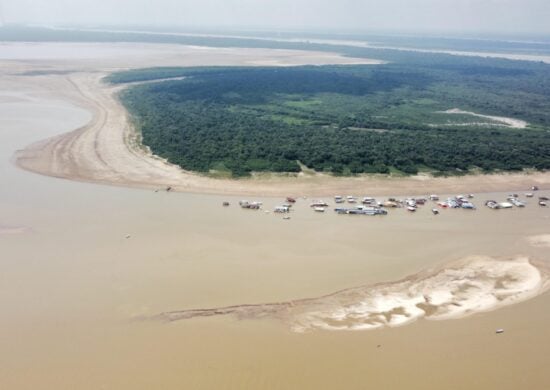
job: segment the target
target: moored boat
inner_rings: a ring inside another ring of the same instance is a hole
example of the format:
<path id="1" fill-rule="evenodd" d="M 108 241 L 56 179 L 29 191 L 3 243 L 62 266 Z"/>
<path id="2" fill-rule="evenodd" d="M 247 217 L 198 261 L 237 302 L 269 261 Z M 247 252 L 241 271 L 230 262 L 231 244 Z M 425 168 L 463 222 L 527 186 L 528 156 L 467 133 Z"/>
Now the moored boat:
<path id="1" fill-rule="evenodd" d="M 319 200 L 315 201 L 310 204 L 310 207 L 328 207 L 328 205 L 325 201 Z"/>

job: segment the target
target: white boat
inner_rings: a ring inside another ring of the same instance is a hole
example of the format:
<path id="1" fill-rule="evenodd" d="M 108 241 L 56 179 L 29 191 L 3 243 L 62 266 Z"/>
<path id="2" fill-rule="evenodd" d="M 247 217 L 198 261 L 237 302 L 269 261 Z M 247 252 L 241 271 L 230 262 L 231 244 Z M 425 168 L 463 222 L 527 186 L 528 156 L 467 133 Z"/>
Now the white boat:
<path id="1" fill-rule="evenodd" d="M 508 202 L 500 202 L 499 204 L 498 202 L 497 208 L 504 209 L 512 208 L 513 206 L 513 204 Z"/>
<path id="2" fill-rule="evenodd" d="M 408 205 L 407 210 L 411 212 L 415 212 L 416 211 L 416 207 L 410 206 L 409 207 Z"/>
<path id="3" fill-rule="evenodd" d="M 376 204 L 376 200 L 374 198 L 370 197 L 364 197 L 362 201 L 363 204 L 372 205 L 372 204 Z"/>
<path id="4" fill-rule="evenodd" d="M 347 196 L 347 202 L 350 203 L 357 203 L 357 198 L 352 196 Z"/>
<path id="5" fill-rule="evenodd" d="M 335 203 L 344 203 L 344 200 L 342 196 L 335 196 L 334 199 L 335 199 Z"/>
<path id="6" fill-rule="evenodd" d="M 325 207 L 323 207 L 317 206 L 312 209 L 316 212 L 325 212 L 326 208 L 325 210 Z"/>
<path id="7" fill-rule="evenodd" d="M 279 206 L 275 207 L 274 212 L 277 213 L 289 213 L 290 211 L 290 207 L 288 207 L 285 205 L 281 206 Z"/>
<path id="8" fill-rule="evenodd" d="M 310 206 L 311 207 L 328 207 L 328 204 L 325 202 L 321 200 L 316 200 L 318 201 L 314 201 Z"/>
<path id="9" fill-rule="evenodd" d="M 433 207 L 432 212 L 434 215 L 438 215 L 439 214 L 439 210 L 435 208 L 434 209 Z"/>
<path id="10" fill-rule="evenodd" d="M 475 205 L 470 202 L 462 202 L 461 204 L 461 208 L 465 209 L 474 210 L 476 209 Z"/>

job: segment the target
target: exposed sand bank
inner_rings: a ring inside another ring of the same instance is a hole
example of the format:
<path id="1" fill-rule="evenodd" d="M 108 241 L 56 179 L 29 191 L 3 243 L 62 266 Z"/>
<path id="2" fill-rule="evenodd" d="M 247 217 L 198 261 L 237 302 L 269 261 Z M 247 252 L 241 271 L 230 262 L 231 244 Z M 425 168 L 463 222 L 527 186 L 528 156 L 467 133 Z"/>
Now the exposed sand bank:
<path id="1" fill-rule="evenodd" d="M 523 301 L 546 292 L 549 286 L 549 271 L 547 262 L 530 262 L 528 258 L 522 257 L 511 259 L 496 259 L 488 257 L 474 256 L 444 266 L 436 270 L 430 270 L 411 276 L 399 281 L 359 287 L 341 291 L 323 297 L 266 304 L 233 306 L 210 309 L 186 310 L 163 313 L 154 318 L 170 321 L 217 315 L 235 315 L 241 318 L 253 318 L 270 317 L 281 318 L 290 323 L 292 330 L 299 332 L 317 329 L 328 330 L 367 330 L 405 325 L 421 318 L 436 320 L 455 319 L 482 312 L 493 310 Z"/>

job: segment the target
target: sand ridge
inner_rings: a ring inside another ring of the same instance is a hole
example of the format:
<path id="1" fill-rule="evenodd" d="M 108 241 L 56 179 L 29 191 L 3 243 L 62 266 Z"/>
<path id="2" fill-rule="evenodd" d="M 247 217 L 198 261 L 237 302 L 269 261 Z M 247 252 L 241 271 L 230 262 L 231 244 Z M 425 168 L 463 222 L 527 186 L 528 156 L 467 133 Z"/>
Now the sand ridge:
<path id="1" fill-rule="evenodd" d="M 375 284 L 348 289 L 317 298 L 253 305 L 240 305 L 209 309 L 184 310 L 162 313 L 152 318 L 169 322 L 206 316 L 233 315 L 243 319 L 250 319 L 268 317 L 280 318 L 289 323 L 290 328 L 297 333 L 315 330 L 368 330 L 406 325 L 422 318 L 433 320 L 454 319 L 492 310 L 524 301 L 547 291 L 550 286 L 548 264 L 544 262 L 537 262 L 523 256 L 507 259 L 500 259 L 487 256 L 472 256 L 451 263 L 434 270 L 426 270 L 398 281 Z"/>

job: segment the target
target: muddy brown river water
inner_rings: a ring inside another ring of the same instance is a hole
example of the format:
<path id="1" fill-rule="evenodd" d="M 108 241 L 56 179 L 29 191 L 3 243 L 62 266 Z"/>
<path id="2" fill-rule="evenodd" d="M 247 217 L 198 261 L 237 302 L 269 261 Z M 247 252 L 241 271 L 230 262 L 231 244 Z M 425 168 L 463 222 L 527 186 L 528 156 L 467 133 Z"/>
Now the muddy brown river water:
<path id="1" fill-rule="evenodd" d="M 35 174 L 17 168 L 12 162 L 13 153 L 33 142 L 80 127 L 92 118 L 90 113 L 71 102 L 3 75 L 0 95 L 0 389 L 434 389 L 549 389 L 548 357 L 550 353 L 550 294 L 544 292 L 550 254 L 545 237 L 550 233 L 550 209 L 539 208 L 532 200 L 525 209 L 492 210 L 482 207 L 485 199 L 504 199 L 508 193 L 475 193 L 478 211 L 446 210 L 434 217 L 428 204 L 414 214 L 398 209 L 383 217 L 347 216 L 310 211 L 309 200 L 299 198 L 289 221 L 276 214 L 241 209 L 236 205 L 242 197 L 160 192 L 69 181 Z M 389 309 L 405 307 L 404 297 L 433 293 L 432 301 L 447 297 L 450 284 L 467 281 L 452 291 L 462 297 L 453 307 L 475 308 L 450 320 L 428 314 L 402 324 L 402 317 L 375 329 L 351 331 L 365 313 L 384 312 L 388 302 L 400 301 Z M 158 314 L 227 307 L 244 304 L 257 305 L 252 311 L 167 320 Z M 270 211 L 282 198 L 257 198 Z M 477 275 L 467 260 L 483 258 Z M 265 310 L 265 303 L 283 303 L 282 310 Z M 484 299 L 506 304 L 471 305 Z M 301 300 L 314 299 L 312 305 L 300 306 Z M 346 330 L 326 330 L 336 323 Z M 220 206 L 225 200 L 232 202 L 230 208 Z M 344 290 L 336 299 L 326 297 Z M 550 196 L 547 187 L 539 192 Z M 471 287 L 482 280 L 488 283 Z"/>

